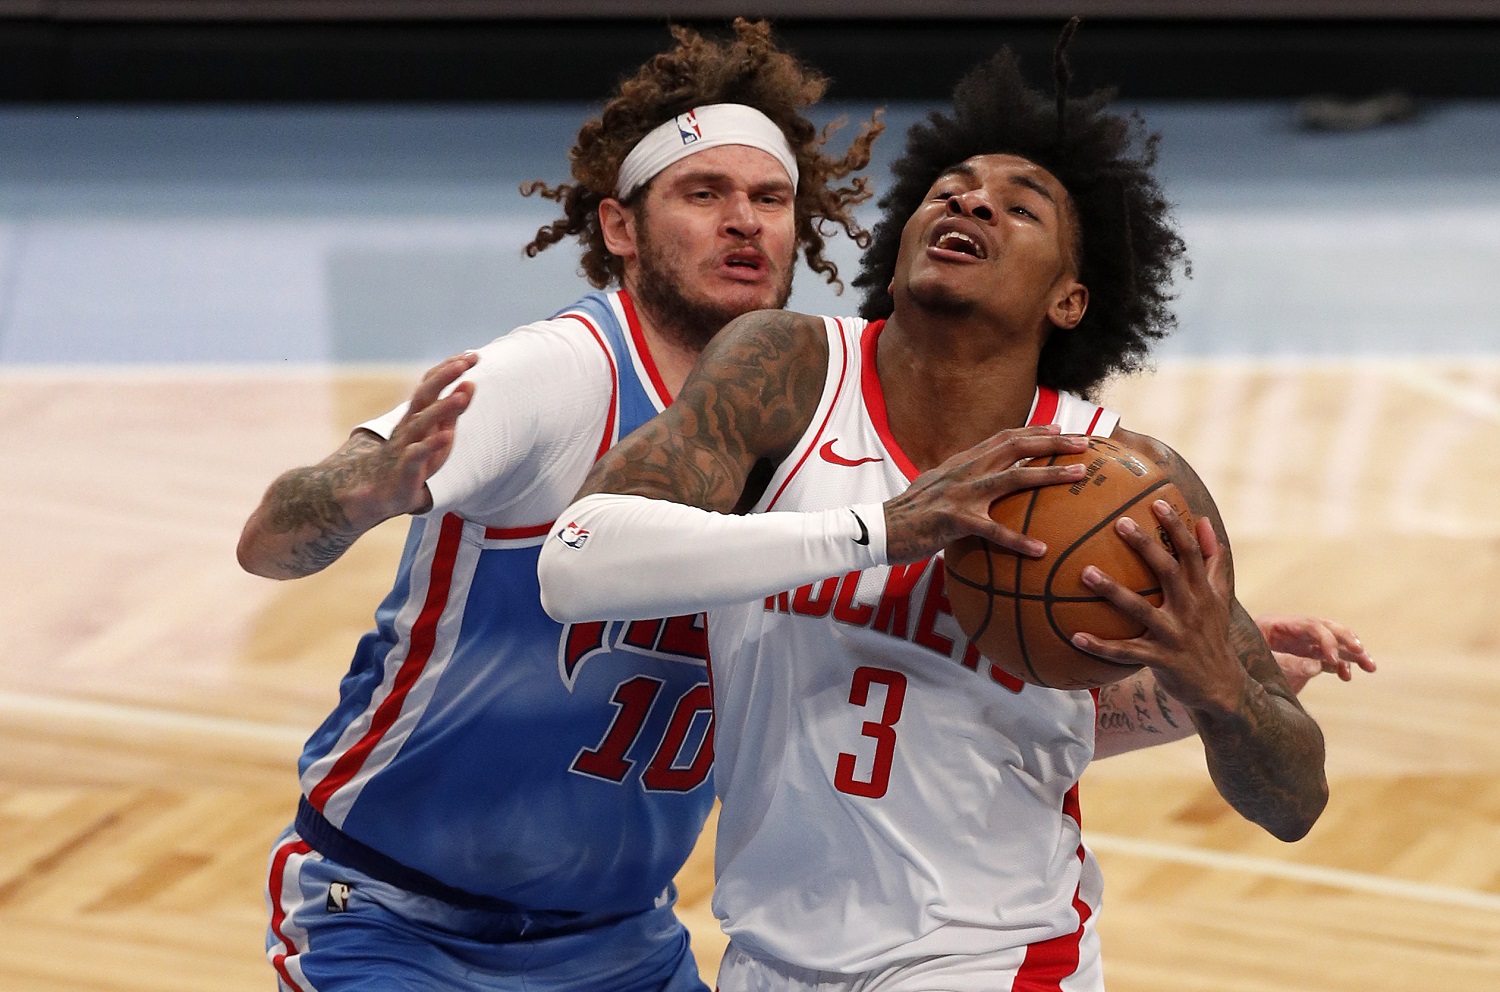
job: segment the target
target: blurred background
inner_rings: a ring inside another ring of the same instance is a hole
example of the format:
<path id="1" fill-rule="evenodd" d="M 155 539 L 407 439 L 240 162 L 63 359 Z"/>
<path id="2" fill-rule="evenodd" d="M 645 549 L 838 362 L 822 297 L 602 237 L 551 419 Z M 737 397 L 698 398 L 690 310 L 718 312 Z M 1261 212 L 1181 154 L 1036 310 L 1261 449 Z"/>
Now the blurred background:
<path id="1" fill-rule="evenodd" d="M 1254 612 L 1321 612 L 1362 632 L 1382 670 L 1344 685 L 1324 676 L 1303 697 L 1328 734 L 1331 809 L 1306 841 L 1287 848 L 1224 812 L 1193 741 L 1098 764 L 1084 783 L 1085 828 L 1110 881 L 1102 929 L 1112 990 L 1495 990 L 1500 980 L 1500 500 L 1492 440 L 1500 420 L 1500 3 L 1495 0 L 889 0 L 734 3 L 699 0 L 0 0 L 0 413 L 0 803 L 0 988 L 18 991 L 270 989 L 261 943 L 266 850 L 296 804 L 295 754 L 325 712 L 399 552 L 401 522 L 376 530 L 325 574 L 284 585 L 242 575 L 232 558 L 239 527 L 275 474 L 330 452 L 355 424 L 401 400 L 424 365 L 569 304 L 585 290 L 569 243 L 527 260 L 520 249 L 555 212 L 517 186 L 565 180 L 572 137 L 619 78 L 670 42 L 668 22 L 720 31 L 734 14 L 770 16 L 783 44 L 833 79 L 818 120 L 847 120 L 838 147 L 879 107 L 889 127 L 870 170 L 878 195 L 907 125 L 944 100 L 964 70 L 1008 43 L 1046 89 L 1053 41 L 1068 15 L 1084 17 L 1070 52 L 1077 93 L 1108 84 L 1162 136 L 1160 175 L 1189 248 L 1193 276 L 1178 281 L 1180 330 L 1160 348 L 1156 370 L 1109 387 L 1127 425 L 1159 436 L 1187 455 L 1216 495 L 1235 543 L 1239 595 Z M 708 846 L 679 881 L 700 959 L 711 976 L 723 946 L 708 908 Z M 791 306 L 838 314 L 858 305 L 802 270 Z M 857 271 L 858 249 L 842 240 L 830 252 L 847 280 Z"/>

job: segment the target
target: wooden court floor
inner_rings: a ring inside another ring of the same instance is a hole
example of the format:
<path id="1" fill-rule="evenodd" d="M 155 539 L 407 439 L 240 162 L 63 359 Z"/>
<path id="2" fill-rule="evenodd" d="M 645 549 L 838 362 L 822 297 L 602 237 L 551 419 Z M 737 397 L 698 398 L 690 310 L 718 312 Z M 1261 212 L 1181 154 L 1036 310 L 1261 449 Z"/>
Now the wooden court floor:
<path id="1" fill-rule="evenodd" d="M 283 585 L 240 574 L 232 552 L 240 524 L 274 474 L 327 453 L 350 425 L 401 398 L 416 370 L 343 372 L 0 370 L 0 590 L 0 989 L 10 992 L 247 992 L 275 987 L 261 952 L 266 849 L 293 811 L 299 744 L 332 703 L 352 645 L 385 587 L 403 530 L 387 524 L 322 576 Z M 1241 599 L 1255 612 L 1316 611 L 1345 620 L 1362 633 L 1381 669 L 1346 685 L 1324 676 L 1303 694 L 1328 736 L 1332 803 L 1308 839 L 1284 846 L 1235 817 L 1211 790 L 1196 741 L 1098 762 L 1083 783 L 1084 828 L 1106 871 L 1105 967 L 1112 992 L 1493 992 L 1500 987 L 1500 437 L 1500 358 L 1442 362 L 1176 364 L 1110 389 L 1127 425 L 1167 439 L 1196 466 L 1218 498 L 1234 541 Z M 723 949 L 707 904 L 712 882 L 706 843 L 681 877 L 683 907 L 708 976 Z"/>

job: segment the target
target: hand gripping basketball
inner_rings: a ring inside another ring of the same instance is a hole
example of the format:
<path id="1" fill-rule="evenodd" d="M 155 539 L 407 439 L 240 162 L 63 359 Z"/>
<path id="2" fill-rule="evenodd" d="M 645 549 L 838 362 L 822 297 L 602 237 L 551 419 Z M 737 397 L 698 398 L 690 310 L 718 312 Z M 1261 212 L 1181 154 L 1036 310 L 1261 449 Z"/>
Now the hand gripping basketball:
<path id="1" fill-rule="evenodd" d="M 1128 516 L 1168 554 L 1174 549 L 1165 529 L 1152 515 L 1151 504 L 1162 499 L 1190 526 L 1191 516 L 1181 493 L 1159 468 L 1108 438 L 1093 438 L 1082 453 L 1051 456 L 1045 464 L 1083 464 L 1085 477 L 1077 482 L 1029 489 L 995 501 L 989 513 L 996 522 L 1046 543 L 1048 552 L 1041 558 L 1023 557 L 975 537 L 959 539 L 945 549 L 948 597 L 959 625 L 987 658 L 1020 679 L 1049 688 L 1085 689 L 1113 682 L 1139 669 L 1139 664 L 1102 658 L 1077 649 L 1070 640 L 1081 631 L 1109 641 L 1139 637 L 1146 628 L 1083 582 L 1082 571 L 1091 564 L 1110 575 L 1118 584 L 1155 606 L 1163 602 L 1157 574 L 1115 530 L 1115 520 Z"/>

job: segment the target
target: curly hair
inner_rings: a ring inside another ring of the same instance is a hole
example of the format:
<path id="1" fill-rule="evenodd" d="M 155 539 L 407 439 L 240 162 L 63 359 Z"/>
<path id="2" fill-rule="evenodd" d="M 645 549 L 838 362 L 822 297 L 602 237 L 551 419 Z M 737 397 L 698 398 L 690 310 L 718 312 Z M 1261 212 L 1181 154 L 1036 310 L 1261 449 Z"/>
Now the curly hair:
<path id="1" fill-rule="evenodd" d="M 1169 215 L 1170 207 L 1152 174 L 1159 135 L 1147 133 L 1138 115 L 1126 117 L 1104 112 L 1115 93 L 1107 89 L 1076 100 L 1066 96 L 1067 68 L 1061 53 L 1072 30 L 1068 25 L 1054 58 L 1058 94 L 1053 101 L 1024 83 L 1015 55 L 1007 48 L 966 75 L 955 88 L 951 115 L 934 111 L 910 130 L 904 152 L 893 164 L 894 186 L 879 202 L 882 214 L 854 285 L 865 289 L 860 315 L 873 320 L 889 316 L 894 306 L 889 292 L 903 228 L 940 174 L 976 155 L 1009 154 L 1024 158 L 1050 171 L 1069 193 L 1076 222 L 1075 256 L 1079 281 L 1089 288 L 1090 303 L 1080 324 L 1066 333 L 1050 334 L 1042 349 L 1038 369 L 1039 383 L 1088 396 L 1109 376 L 1141 369 L 1153 344 L 1173 329 L 1171 280 L 1178 264 L 1190 275 L 1183 244 Z"/>
<path id="2" fill-rule="evenodd" d="M 800 112 L 822 99 L 828 79 L 774 46 L 769 23 L 735 19 L 733 40 L 711 40 L 686 27 L 671 28 L 677 46 L 654 57 L 622 84 L 597 117 L 585 122 L 570 153 L 573 183 L 552 187 L 538 180 L 521 186 L 523 195 L 537 194 L 561 204 L 564 216 L 541 228 L 525 249 L 528 258 L 569 236 L 578 236 L 584 247 L 581 266 L 590 283 L 599 289 L 623 279 L 623 262 L 606 249 L 598 218 L 599 202 L 615 194 L 619 167 L 629 152 L 648 132 L 677 115 L 700 105 L 733 102 L 759 109 L 781 129 L 795 153 L 800 176 L 795 202 L 797 244 L 812 269 L 841 289 L 836 265 L 824 257 L 825 238 L 836 224 L 863 249 L 871 237 L 854 219 L 851 207 L 871 197 L 866 177 L 856 177 L 846 186 L 829 185 L 868 165 L 871 146 L 884 126 L 876 119 L 866 122 L 842 159 L 823 154 L 823 145 L 842 122 L 832 123 L 820 131 Z M 634 205 L 649 187 L 649 183 L 633 194 L 626 205 Z"/>

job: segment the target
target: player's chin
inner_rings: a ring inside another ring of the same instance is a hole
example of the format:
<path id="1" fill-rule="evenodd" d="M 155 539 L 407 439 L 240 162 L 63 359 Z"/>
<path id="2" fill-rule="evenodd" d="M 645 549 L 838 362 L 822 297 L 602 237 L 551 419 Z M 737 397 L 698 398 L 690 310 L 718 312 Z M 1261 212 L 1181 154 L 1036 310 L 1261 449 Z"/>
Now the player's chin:
<path id="1" fill-rule="evenodd" d="M 765 309 L 779 309 L 785 306 L 790 290 L 789 281 L 779 281 L 766 272 L 761 278 L 749 279 L 741 277 L 719 279 L 719 285 L 713 295 L 718 302 L 730 304 L 734 309 L 744 312 Z"/>

